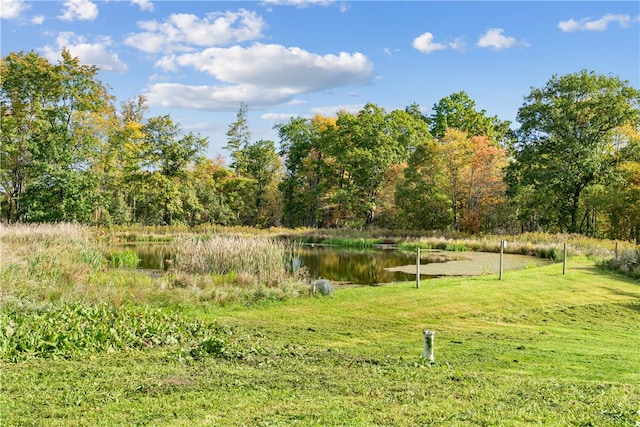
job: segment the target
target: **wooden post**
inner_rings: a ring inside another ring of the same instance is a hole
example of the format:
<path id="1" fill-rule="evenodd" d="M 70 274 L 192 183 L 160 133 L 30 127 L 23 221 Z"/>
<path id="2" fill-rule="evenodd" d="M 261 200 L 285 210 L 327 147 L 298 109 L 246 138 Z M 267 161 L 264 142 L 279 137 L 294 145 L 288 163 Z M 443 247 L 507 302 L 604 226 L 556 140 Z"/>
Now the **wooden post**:
<path id="1" fill-rule="evenodd" d="M 420 285 L 420 249 L 421 248 L 417 247 L 416 254 L 416 288 L 419 289 Z"/>
<path id="2" fill-rule="evenodd" d="M 501 240 L 500 245 L 500 252 L 499 271 L 499 280 L 502 280 L 503 273 L 503 269 L 504 261 L 503 262 L 504 255 L 504 251 L 505 241 L 503 240 Z"/>
<path id="3" fill-rule="evenodd" d="M 563 275 L 567 274 L 566 273 L 567 259 L 567 244 L 565 241 L 564 245 L 563 264 Z"/>
<path id="4" fill-rule="evenodd" d="M 615 245 L 615 253 L 614 251 L 615 257 L 616 262 L 618 259 L 618 243 L 616 240 Z"/>

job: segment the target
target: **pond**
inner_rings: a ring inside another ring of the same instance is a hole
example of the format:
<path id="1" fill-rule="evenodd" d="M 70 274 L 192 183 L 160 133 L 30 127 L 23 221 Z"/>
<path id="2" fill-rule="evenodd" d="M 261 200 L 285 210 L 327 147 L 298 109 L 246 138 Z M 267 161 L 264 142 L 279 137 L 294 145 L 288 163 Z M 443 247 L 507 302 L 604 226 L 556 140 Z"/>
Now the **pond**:
<path id="1" fill-rule="evenodd" d="M 415 254 L 402 252 L 394 250 L 378 250 L 360 251 L 348 250 L 330 246 L 308 245 L 297 247 L 293 255 L 291 268 L 295 271 L 302 267 L 306 267 L 312 279 L 323 278 L 342 283 L 351 283 L 369 285 L 399 281 L 408 281 L 415 280 L 415 274 L 399 271 L 389 271 L 388 268 L 415 263 Z M 165 260 L 172 259 L 171 246 L 167 244 L 149 243 L 124 244 L 123 247 L 134 250 L 141 259 L 139 267 L 143 269 L 166 270 Z M 421 257 L 421 263 L 426 263 L 436 261 L 427 255 Z"/>
<path id="2" fill-rule="evenodd" d="M 365 285 L 373 285 L 394 282 L 415 280 L 415 253 L 398 251 L 394 249 L 358 251 L 331 246 L 315 245 L 303 245 L 295 249 L 290 267 L 294 272 L 304 266 L 312 279 L 323 278 L 342 283 L 351 283 Z M 499 254 L 475 252 L 454 253 L 437 251 L 423 251 L 421 255 L 421 277 L 432 277 L 452 275 L 460 276 L 497 273 L 499 262 Z M 171 245 L 159 243 L 148 243 L 144 244 L 126 244 L 125 247 L 136 251 L 141 260 L 139 268 L 155 270 L 166 270 L 165 260 L 172 258 Z M 529 256 L 505 254 L 504 269 L 507 270 L 533 267 L 547 264 L 551 261 Z"/>
<path id="3" fill-rule="evenodd" d="M 413 263 L 415 266 L 416 254 L 394 250 L 379 250 L 357 251 L 349 250 L 333 247 L 316 245 L 315 247 L 305 246 L 298 248 L 293 258 L 294 270 L 303 266 L 307 268 L 312 278 L 325 278 L 333 281 L 366 285 L 415 280 L 416 275 L 402 271 L 390 271 L 389 268 Z M 425 255 L 421 262 L 426 264 L 430 260 Z"/>

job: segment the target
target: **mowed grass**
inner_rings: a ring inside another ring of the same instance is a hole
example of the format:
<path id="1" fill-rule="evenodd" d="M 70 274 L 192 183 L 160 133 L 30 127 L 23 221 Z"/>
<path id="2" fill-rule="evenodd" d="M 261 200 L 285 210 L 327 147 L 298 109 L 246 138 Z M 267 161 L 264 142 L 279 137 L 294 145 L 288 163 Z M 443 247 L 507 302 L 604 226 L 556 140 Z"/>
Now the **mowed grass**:
<path id="1" fill-rule="evenodd" d="M 165 305 L 163 309 L 174 311 L 183 318 L 214 321 L 229 327 L 227 339 L 243 351 L 192 358 L 170 347 L 92 354 L 67 360 L 30 359 L 17 363 L 2 363 L 1 425 L 92 426 L 102 425 L 233 426 L 262 426 L 285 425 L 322 426 L 415 425 L 466 426 L 487 425 L 510 426 L 548 425 L 635 426 L 640 420 L 640 282 L 598 270 L 590 260 L 572 258 L 565 276 L 560 264 L 505 273 L 502 282 L 495 276 L 422 280 L 420 290 L 411 282 L 373 287 L 337 288 L 333 297 L 301 298 L 250 305 Z M 422 358 L 424 329 L 435 330 L 435 364 L 431 364 Z"/>

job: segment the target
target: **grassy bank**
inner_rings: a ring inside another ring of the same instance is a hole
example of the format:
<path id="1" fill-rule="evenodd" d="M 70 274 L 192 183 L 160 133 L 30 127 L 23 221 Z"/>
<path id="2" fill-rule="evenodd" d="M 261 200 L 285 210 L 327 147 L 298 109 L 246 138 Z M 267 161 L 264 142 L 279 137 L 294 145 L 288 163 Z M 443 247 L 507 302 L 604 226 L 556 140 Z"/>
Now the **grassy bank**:
<path id="1" fill-rule="evenodd" d="M 199 272 L 177 287 L 170 277 L 155 278 L 126 270 L 107 268 L 98 248 L 79 230 L 66 244 L 55 231 L 32 241 L 33 230 L 24 237 L 3 235 L 1 341 L 18 333 L 18 320 L 29 326 L 20 332 L 37 332 L 58 350 L 44 353 L 1 358 L 0 424 L 8 426 L 219 425 L 390 425 L 554 425 L 633 426 L 640 421 L 640 283 L 602 270 L 585 256 L 572 257 L 565 276 L 560 264 L 505 273 L 502 282 L 495 276 L 425 280 L 417 290 L 413 282 L 371 287 L 338 288 L 331 298 L 299 297 L 238 299 L 220 305 L 212 296 L 222 281 L 228 289 L 254 286 Z M 421 358 L 423 329 L 435 329 L 435 364 Z M 4 248 L 15 248 L 5 262 Z M 60 257 L 45 257 L 53 248 Z M 80 259 L 80 250 L 94 255 Z M 88 345 L 71 345 L 84 338 Z M 30 244 L 21 253 L 21 241 Z"/>

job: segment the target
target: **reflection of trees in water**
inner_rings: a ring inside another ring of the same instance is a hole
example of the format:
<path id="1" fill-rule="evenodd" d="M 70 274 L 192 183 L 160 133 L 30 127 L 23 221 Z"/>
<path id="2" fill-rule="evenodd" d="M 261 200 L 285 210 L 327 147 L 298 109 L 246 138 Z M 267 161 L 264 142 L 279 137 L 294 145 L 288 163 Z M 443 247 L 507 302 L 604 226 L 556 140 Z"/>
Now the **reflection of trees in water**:
<path id="1" fill-rule="evenodd" d="M 383 283 L 404 280 L 412 280 L 413 276 L 403 273 L 385 271 L 384 268 L 415 263 L 413 255 L 394 251 L 374 251 L 358 252 L 332 249 L 320 247 L 321 248 L 301 248 L 297 251 L 298 265 L 306 265 L 312 278 L 317 278 L 321 277 L 342 282 L 351 282 L 361 284 L 368 284 Z"/>
<path id="2" fill-rule="evenodd" d="M 173 258 L 168 244 L 151 243 L 149 244 L 140 243 L 142 244 L 128 244 L 123 247 L 134 250 L 138 255 L 141 260 L 139 267 L 145 269 L 154 269 L 165 270 L 165 260 Z"/>
<path id="3" fill-rule="evenodd" d="M 385 268 L 415 263 L 415 255 L 394 251 L 368 251 L 362 252 L 316 246 L 315 248 L 306 247 L 298 248 L 293 258 L 291 268 L 295 271 L 302 266 L 306 266 L 312 278 L 324 278 L 335 281 L 368 285 L 398 281 L 409 281 L 415 279 L 415 275 L 406 273 L 385 271 Z M 164 260 L 172 258 L 169 245 L 153 243 L 151 244 L 130 244 L 125 247 L 135 250 L 141 259 L 140 268 L 165 270 Z"/>

